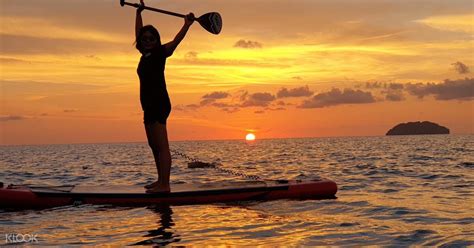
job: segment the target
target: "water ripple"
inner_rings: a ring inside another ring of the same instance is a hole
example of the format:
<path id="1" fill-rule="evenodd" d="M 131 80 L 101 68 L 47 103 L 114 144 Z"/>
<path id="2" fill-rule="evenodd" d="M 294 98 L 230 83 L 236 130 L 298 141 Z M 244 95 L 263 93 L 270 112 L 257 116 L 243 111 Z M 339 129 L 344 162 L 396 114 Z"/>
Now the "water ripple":
<path id="1" fill-rule="evenodd" d="M 159 206 L 147 208 L 128 208 L 83 205 L 63 207 L 37 211 L 0 211 L 0 233 L 37 233 L 40 237 L 40 244 L 45 246 L 96 245 L 124 246 L 129 245 L 170 245 L 285 246 L 315 246 L 319 245 L 354 246 L 378 245 L 383 246 L 421 246 L 464 247 L 474 245 L 472 209 L 474 190 L 474 144 L 472 135 L 371 137 L 302 139 L 259 140 L 251 144 L 240 141 L 193 141 L 171 142 L 171 147 L 207 162 L 220 162 L 226 168 L 270 179 L 307 179 L 325 177 L 335 180 L 339 186 L 338 199 L 332 200 L 249 202 L 192 206 Z M 50 185 L 69 184 L 109 185 L 114 184 L 142 185 L 156 179 L 156 170 L 152 154 L 145 143 L 128 143 L 0 147 L 0 182 L 18 184 L 22 183 Z M 209 182 L 244 179 L 210 169 L 189 169 L 185 159 L 174 157 L 171 180 L 176 183 Z"/>

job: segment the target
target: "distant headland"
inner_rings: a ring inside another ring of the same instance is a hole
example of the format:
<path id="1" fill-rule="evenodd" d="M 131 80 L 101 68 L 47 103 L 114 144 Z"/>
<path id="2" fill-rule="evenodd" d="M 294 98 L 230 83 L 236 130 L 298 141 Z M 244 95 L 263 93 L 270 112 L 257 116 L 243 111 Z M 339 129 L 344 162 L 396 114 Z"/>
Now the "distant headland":
<path id="1" fill-rule="evenodd" d="M 441 126 L 435 123 L 427 121 L 422 121 L 424 122 L 417 121 L 419 122 L 411 122 L 398 124 L 387 132 L 386 135 L 411 135 L 434 134 L 449 134 L 450 130 L 447 128 L 443 126 Z"/>

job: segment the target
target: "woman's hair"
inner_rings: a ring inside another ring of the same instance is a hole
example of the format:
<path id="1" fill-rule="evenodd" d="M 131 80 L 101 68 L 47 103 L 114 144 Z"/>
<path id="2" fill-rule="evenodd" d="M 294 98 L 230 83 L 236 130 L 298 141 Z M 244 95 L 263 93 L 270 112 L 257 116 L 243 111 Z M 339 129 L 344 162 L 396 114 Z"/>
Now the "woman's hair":
<path id="1" fill-rule="evenodd" d="M 161 46 L 161 42 L 160 35 L 158 31 L 154 26 L 150 25 L 144 25 L 139 31 L 135 41 L 137 50 L 138 50 L 143 54 L 145 51 L 143 47 L 142 46 L 142 42 L 141 38 L 144 33 L 146 32 L 150 32 L 156 38 L 157 42 L 157 47 Z"/>

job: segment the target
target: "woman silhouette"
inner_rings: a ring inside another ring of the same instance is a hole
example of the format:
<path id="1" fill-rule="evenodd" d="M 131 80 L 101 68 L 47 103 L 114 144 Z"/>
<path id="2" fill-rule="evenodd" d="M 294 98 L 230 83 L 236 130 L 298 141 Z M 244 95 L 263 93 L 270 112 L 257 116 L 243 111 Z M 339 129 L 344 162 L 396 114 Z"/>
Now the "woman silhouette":
<path id="1" fill-rule="evenodd" d="M 170 191 L 170 181 L 171 157 L 167 135 L 166 122 L 171 110 L 171 102 L 166 87 L 164 71 L 167 57 L 171 56 L 176 48 L 185 36 L 189 28 L 194 23 L 194 14 L 190 13 L 186 16 L 184 25 L 173 40 L 163 45 L 161 43 L 160 36 L 158 30 L 151 25 L 143 26 L 141 14 L 145 5 L 143 0 L 140 0 L 140 6 L 137 10 L 135 31 L 136 37 L 136 47 L 142 55 L 137 70 L 140 81 L 140 100 L 144 115 L 144 122 L 148 143 L 153 153 L 158 174 L 158 179 L 157 181 L 145 186 L 147 193 L 166 193 Z"/>

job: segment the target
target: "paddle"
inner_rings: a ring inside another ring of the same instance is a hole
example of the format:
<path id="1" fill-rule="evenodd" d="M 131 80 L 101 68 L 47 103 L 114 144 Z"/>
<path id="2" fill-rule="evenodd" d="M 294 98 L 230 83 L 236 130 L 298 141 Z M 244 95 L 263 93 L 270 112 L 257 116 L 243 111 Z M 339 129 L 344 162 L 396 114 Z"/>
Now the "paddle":
<path id="1" fill-rule="evenodd" d="M 195 18 L 195 19 L 202 27 L 208 31 L 213 34 L 219 34 L 222 28 L 222 19 L 219 13 L 215 12 L 211 12 L 198 17 L 200 18 Z M 150 7 L 144 5 L 144 9 L 174 16 L 184 18 L 187 16 L 185 15 L 168 11 Z M 141 5 L 140 4 L 134 3 L 129 3 L 124 1 L 126 0 L 120 0 L 120 4 L 122 7 L 125 5 L 131 6 L 137 8 Z"/>

